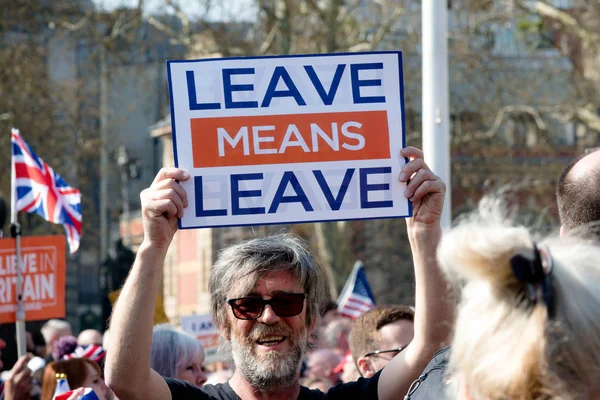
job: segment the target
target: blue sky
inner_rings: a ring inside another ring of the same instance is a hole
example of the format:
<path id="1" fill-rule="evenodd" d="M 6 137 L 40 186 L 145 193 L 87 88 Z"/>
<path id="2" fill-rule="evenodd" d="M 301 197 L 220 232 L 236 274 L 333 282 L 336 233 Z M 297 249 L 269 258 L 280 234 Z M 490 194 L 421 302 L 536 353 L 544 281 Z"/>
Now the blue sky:
<path id="1" fill-rule="evenodd" d="M 255 2 L 252 0 L 209 0 L 212 5 L 208 18 L 215 21 L 222 20 L 254 20 L 256 11 Z M 203 15 L 206 11 L 204 5 L 209 1 L 205 0 L 178 0 L 177 2 L 188 16 L 193 18 Z M 122 6 L 130 7 L 137 6 L 139 0 L 93 0 L 94 4 L 100 8 L 110 10 Z M 165 10 L 164 0 L 144 0 L 144 7 L 147 13 L 154 13 L 158 11 Z"/>

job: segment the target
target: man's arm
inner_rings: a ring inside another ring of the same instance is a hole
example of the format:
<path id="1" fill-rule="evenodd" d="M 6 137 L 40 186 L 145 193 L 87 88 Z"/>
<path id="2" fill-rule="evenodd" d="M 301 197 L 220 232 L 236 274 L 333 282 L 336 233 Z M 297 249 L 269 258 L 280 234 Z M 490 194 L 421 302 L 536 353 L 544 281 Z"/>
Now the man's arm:
<path id="1" fill-rule="evenodd" d="M 110 345 L 108 351 L 106 365 L 106 382 L 119 399 L 131 399 L 168 400 L 172 398 L 165 380 L 150 368 L 150 357 L 155 301 L 160 288 L 163 263 L 170 243 L 177 228 L 177 218 L 183 216 L 183 208 L 187 206 L 186 193 L 176 180 L 189 180 L 189 175 L 180 169 L 166 168 L 159 172 L 150 188 L 141 193 L 144 239 L 138 251 L 134 264 L 117 302 L 112 316 L 110 330 Z"/>
<path id="2" fill-rule="evenodd" d="M 406 164 L 401 173 L 400 180 L 408 183 L 405 195 L 413 203 L 413 217 L 407 220 L 407 229 L 413 257 L 415 276 L 415 303 L 414 338 L 407 348 L 392 360 L 382 371 L 378 385 L 379 399 L 399 399 L 406 394 L 412 382 L 417 379 L 437 350 L 442 347 L 448 338 L 453 318 L 454 306 L 454 298 L 437 264 L 436 252 L 441 236 L 440 222 L 445 192 L 445 184 L 425 164 L 422 151 L 412 147 L 407 147 L 400 152 L 402 156 L 411 158 L 410 162 Z"/>

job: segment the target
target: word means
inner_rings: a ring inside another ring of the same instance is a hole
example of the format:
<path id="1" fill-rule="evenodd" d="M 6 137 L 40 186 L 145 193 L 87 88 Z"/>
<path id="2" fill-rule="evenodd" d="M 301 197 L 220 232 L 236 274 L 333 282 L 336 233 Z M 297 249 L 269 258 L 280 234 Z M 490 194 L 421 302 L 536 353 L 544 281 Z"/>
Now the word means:
<path id="1" fill-rule="evenodd" d="M 339 151 L 340 145 L 338 130 L 338 124 L 334 122 L 331 125 L 331 137 L 315 123 L 310 123 L 311 145 L 311 149 L 307 144 L 296 124 L 290 124 L 287 128 L 281 144 L 278 149 L 272 148 L 261 148 L 261 143 L 270 142 L 276 142 L 273 135 L 261 135 L 261 132 L 269 132 L 276 131 L 276 125 L 256 126 L 250 127 L 252 134 L 252 138 L 254 154 L 265 154 L 284 153 L 288 147 L 300 147 L 305 152 L 319 152 L 319 136 L 333 151 Z M 249 135 L 249 126 L 242 126 L 233 138 L 226 129 L 221 127 L 217 129 L 218 145 L 219 157 L 225 156 L 225 140 L 233 149 L 241 141 L 243 145 L 243 155 L 250 155 Z M 347 142 L 342 142 L 341 147 L 348 150 L 355 151 L 363 149 L 365 145 L 365 141 L 364 136 L 357 132 L 352 132 L 350 128 L 361 128 L 363 124 L 353 121 L 348 121 L 341 125 L 341 133 L 346 138 L 356 140 L 355 144 L 351 144 Z"/>

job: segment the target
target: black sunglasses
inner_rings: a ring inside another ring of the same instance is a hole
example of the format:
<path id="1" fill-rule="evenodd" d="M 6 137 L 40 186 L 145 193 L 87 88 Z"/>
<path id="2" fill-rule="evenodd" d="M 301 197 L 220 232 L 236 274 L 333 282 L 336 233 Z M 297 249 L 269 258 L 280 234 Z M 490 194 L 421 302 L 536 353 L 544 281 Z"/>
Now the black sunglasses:
<path id="1" fill-rule="evenodd" d="M 237 319 L 244 320 L 254 320 L 260 318 L 266 305 L 269 304 L 277 316 L 282 317 L 290 317 L 298 315 L 302 312 L 304 305 L 305 293 L 287 293 L 285 294 L 279 294 L 268 300 L 263 299 L 259 297 L 245 297 L 232 299 L 228 299 L 227 302 L 231 307 L 234 315 Z"/>
<path id="2" fill-rule="evenodd" d="M 406 348 L 408 346 L 403 346 L 405 347 L 402 347 L 394 349 L 383 350 L 379 350 L 372 352 L 368 353 L 363 357 L 368 357 L 378 355 L 389 353 L 396 353 L 394 356 L 398 354 Z"/>

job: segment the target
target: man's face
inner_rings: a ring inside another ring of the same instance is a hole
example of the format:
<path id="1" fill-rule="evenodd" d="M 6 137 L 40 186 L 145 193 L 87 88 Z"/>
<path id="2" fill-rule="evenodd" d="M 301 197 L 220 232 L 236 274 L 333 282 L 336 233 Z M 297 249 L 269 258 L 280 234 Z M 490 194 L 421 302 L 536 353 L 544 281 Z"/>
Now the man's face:
<path id="1" fill-rule="evenodd" d="M 380 346 L 378 350 L 388 350 L 402 348 L 406 347 L 412 340 L 414 336 L 414 322 L 405 319 L 402 319 L 385 325 L 379 329 L 381 336 Z M 394 356 L 398 354 L 397 352 L 390 352 L 369 357 L 376 370 L 377 371 L 385 367 Z"/>
<path id="2" fill-rule="evenodd" d="M 288 317 L 279 317 L 270 305 L 266 305 L 260 317 L 255 320 L 240 320 L 235 317 L 229 305 L 226 306 L 231 329 L 229 336 L 231 342 L 233 359 L 236 366 L 244 377 L 256 388 L 262 390 L 269 390 L 285 388 L 296 384 L 299 374 L 299 368 L 308 344 L 308 337 L 312 327 L 306 327 L 306 299 L 302 311 L 299 315 Z M 248 297 L 258 297 L 266 300 L 274 298 L 283 294 L 304 293 L 304 289 L 291 273 L 282 271 L 266 273 L 257 282 L 253 289 L 249 292 L 237 286 L 232 289 L 229 298 Z"/>

